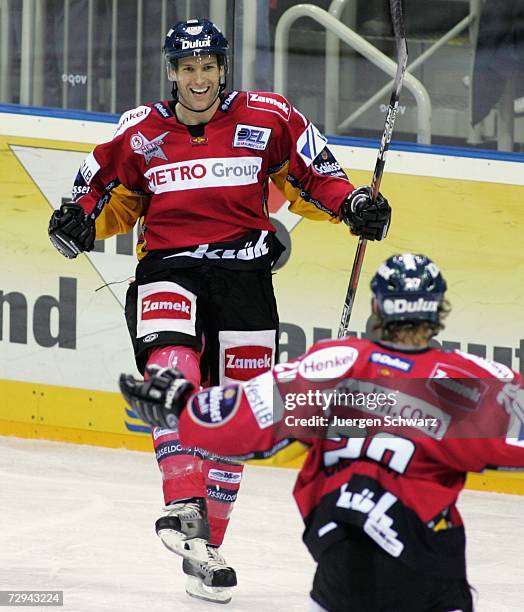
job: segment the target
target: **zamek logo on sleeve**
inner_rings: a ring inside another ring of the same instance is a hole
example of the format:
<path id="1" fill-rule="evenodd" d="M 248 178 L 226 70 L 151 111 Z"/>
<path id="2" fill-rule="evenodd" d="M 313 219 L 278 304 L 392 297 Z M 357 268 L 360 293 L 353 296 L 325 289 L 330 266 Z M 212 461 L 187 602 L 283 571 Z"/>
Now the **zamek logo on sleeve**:
<path id="1" fill-rule="evenodd" d="M 146 320 L 162 318 L 173 319 L 184 319 L 189 320 L 191 317 L 191 303 L 189 299 L 177 293 L 169 292 L 158 292 L 143 298 L 142 303 L 142 312 L 141 316 L 142 320 Z"/>
<path id="2" fill-rule="evenodd" d="M 272 349 L 269 347 L 252 345 L 227 348 L 224 353 L 225 361 L 225 376 L 233 380 L 246 381 L 265 372 L 271 368 L 272 364 Z"/>
<path id="3" fill-rule="evenodd" d="M 256 109 L 275 113 L 283 117 L 287 121 L 289 121 L 291 114 L 291 108 L 286 99 L 278 94 L 274 93 L 270 95 L 262 95 L 256 92 L 248 92 L 247 106 Z"/>
<path id="4" fill-rule="evenodd" d="M 158 193 L 204 188 L 248 185 L 257 183 L 262 163 L 262 157 L 248 157 L 212 158 L 191 160 L 158 166 L 145 171 L 144 176 L 148 179 L 151 192 Z"/>

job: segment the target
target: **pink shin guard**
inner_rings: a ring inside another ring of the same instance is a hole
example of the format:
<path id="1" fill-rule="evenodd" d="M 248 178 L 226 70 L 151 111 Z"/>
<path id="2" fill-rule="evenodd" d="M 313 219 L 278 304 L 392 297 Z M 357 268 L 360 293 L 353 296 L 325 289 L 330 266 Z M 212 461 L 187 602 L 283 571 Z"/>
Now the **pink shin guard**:
<path id="1" fill-rule="evenodd" d="M 203 466 L 207 490 L 207 502 L 208 516 L 211 530 L 210 543 L 216 546 L 220 546 L 222 544 L 242 479 L 243 465 L 239 464 L 224 463 L 219 460 L 205 459 Z"/>
<path id="2" fill-rule="evenodd" d="M 156 429 L 153 433 L 154 445 L 157 459 L 162 477 L 164 501 L 166 505 L 173 501 L 195 497 L 206 498 L 208 515 L 211 532 L 210 543 L 217 546 L 221 546 L 242 479 L 243 465 L 222 462 L 217 459 L 204 459 L 201 451 L 189 448 L 184 448 L 180 444 L 177 432 Z"/>
<path id="3" fill-rule="evenodd" d="M 185 448 L 180 445 L 178 433 L 174 431 L 161 430 L 156 427 L 152 432 L 155 452 L 162 478 L 162 483 L 165 503 L 167 504 L 178 499 L 197 497 L 205 497 L 206 493 L 205 479 L 202 470 L 203 457 L 195 449 Z M 163 368 L 168 367 L 177 367 L 190 382 L 198 389 L 200 385 L 200 355 L 195 349 L 183 346 L 166 346 L 155 348 L 150 352 L 147 365 L 157 365 Z"/>
<path id="4" fill-rule="evenodd" d="M 177 432 L 154 428 L 153 433 L 153 442 L 162 479 L 164 501 L 166 505 L 177 500 L 198 497 L 207 499 L 208 518 L 211 530 L 210 543 L 219 547 L 223 540 L 242 477 L 243 465 L 237 464 L 223 463 L 217 460 L 205 459 L 201 450 L 182 447 Z M 150 353 L 147 365 L 157 365 L 161 367 L 177 367 L 192 384 L 198 389 L 200 385 L 200 357 L 197 351 L 188 347 L 176 346 L 154 348 Z"/>

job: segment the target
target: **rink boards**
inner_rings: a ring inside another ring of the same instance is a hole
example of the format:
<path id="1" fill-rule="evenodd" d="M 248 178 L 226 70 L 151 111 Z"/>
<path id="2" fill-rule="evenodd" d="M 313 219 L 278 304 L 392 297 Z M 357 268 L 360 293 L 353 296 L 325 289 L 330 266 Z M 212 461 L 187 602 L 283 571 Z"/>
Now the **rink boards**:
<path id="1" fill-rule="evenodd" d="M 69 195 L 71 184 L 81 162 L 94 143 L 111 137 L 115 125 L 6 114 L 0 116 L 0 182 L 2 186 L 2 273 L 0 277 L 1 336 L 0 341 L 0 433 L 143 450 L 151 450 L 149 432 L 127 408 L 115 388 L 120 372 L 136 372 L 122 310 L 128 279 L 134 275 L 133 237 L 112 238 L 102 249 L 69 262 L 52 249 L 47 237 L 47 225 L 52 208 Z M 447 347 L 456 347 L 502 361 L 517 370 L 524 371 L 524 335 L 520 324 L 524 310 L 524 263 L 521 252 L 524 213 L 524 165 L 512 159 L 462 158 L 449 151 L 417 152 L 391 151 L 381 189 L 395 207 L 392 228 L 386 243 L 369 244 L 350 328 L 360 335 L 366 328 L 369 305 L 369 279 L 378 264 L 393 252 L 411 251 L 424 252 L 437 261 L 447 277 L 453 312 L 441 337 Z M 274 276 L 281 317 L 281 347 L 283 359 L 298 356 L 314 340 L 336 335 L 356 242 L 343 226 L 307 221 L 288 213 L 283 202 L 273 196 L 272 215 L 289 231 L 292 243 L 291 258 Z M 335 139 L 332 148 L 356 185 L 369 183 L 376 154 L 375 148 L 343 146 Z M 470 487 L 524 493 L 524 481 L 518 474 L 485 474 L 470 479 Z M 297 445 L 271 463 L 296 466 L 302 451 Z"/>

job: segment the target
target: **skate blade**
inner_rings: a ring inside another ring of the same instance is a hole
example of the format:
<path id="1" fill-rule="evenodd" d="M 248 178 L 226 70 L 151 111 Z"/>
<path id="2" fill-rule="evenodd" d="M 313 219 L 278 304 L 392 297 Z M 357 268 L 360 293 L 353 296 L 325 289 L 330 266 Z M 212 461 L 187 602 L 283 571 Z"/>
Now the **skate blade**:
<path id="1" fill-rule="evenodd" d="M 189 539 L 182 533 L 169 529 L 163 529 L 158 531 L 158 535 L 166 548 L 178 555 L 190 561 L 201 562 L 205 562 L 208 560 L 207 547 L 206 549 L 207 541 L 201 538 L 193 538 Z"/>
<path id="2" fill-rule="evenodd" d="M 192 576 L 187 576 L 186 585 L 185 589 L 187 594 L 192 597 L 214 603 L 228 604 L 232 598 L 231 589 L 220 587 L 209 587 L 203 584 L 199 578 Z"/>

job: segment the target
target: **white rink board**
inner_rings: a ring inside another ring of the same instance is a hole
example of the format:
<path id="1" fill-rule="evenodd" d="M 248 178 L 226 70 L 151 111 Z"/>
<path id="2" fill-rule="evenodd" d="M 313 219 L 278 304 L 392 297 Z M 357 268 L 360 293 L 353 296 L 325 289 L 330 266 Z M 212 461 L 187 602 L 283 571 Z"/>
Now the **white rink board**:
<path id="1" fill-rule="evenodd" d="M 164 548 L 154 534 L 154 523 L 161 510 L 160 478 L 153 454 L 12 438 L 0 438 L 0 470 L 3 502 L 0 517 L 0 583 L 3 589 L 64 590 L 64 612 L 167 612 L 189 612 L 218 610 L 217 606 L 189 599 L 183 592 L 184 579 L 179 568 L 180 560 Z M 247 466 L 244 480 L 232 520 L 232 528 L 223 549 L 227 559 L 237 570 L 239 583 L 232 601 L 223 612 L 305 612 L 314 566 L 300 538 L 302 524 L 291 496 L 296 471 L 287 469 Z M 466 523 L 468 539 L 469 580 L 479 593 L 477 612 L 519 612 L 522 608 L 522 578 L 524 574 L 524 534 L 522 528 L 523 497 L 466 491 L 461 498 L 460 508 Z"/>
<path id="2" fill-rule="evenodd" d="M 524 177 L 523 164 L 516 162 L 451 156 L 437 153 L 433 154 L 392 150 L 388 152 L 385 171 L 420 176 L 502 183 L 517 185 L 524 185 Z M 0 135 L 59 140 L 70 142 L 90 143 L 94 145 L 111 140 L 116 128 L 116 123 L 107 123 L 32 115 L 28 115 L 0 112 Z M 371 175 L 375 165 L 378 149 L 351 146 L 329 145 L 342 166 L 358 170 L 369 170 Z M 393 139 L 392 147 L 396 146 Z"/>

